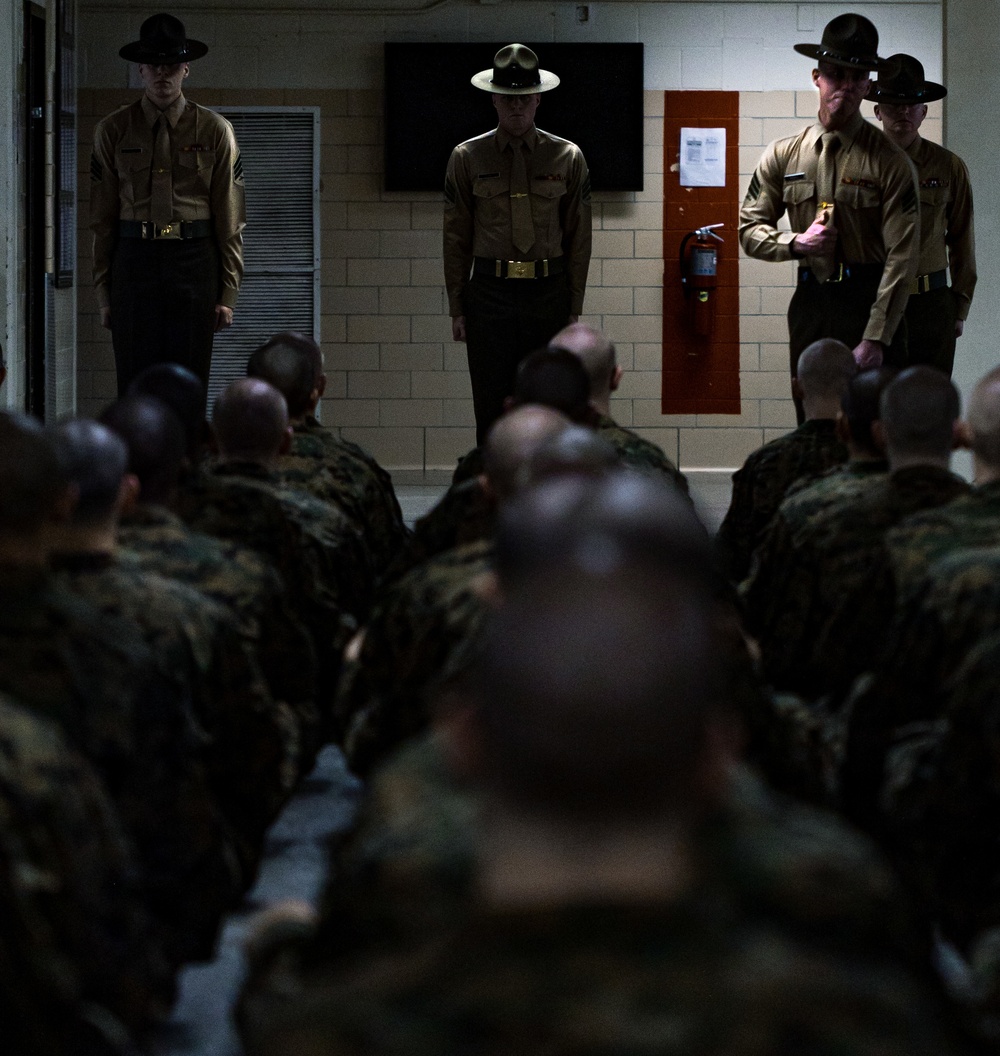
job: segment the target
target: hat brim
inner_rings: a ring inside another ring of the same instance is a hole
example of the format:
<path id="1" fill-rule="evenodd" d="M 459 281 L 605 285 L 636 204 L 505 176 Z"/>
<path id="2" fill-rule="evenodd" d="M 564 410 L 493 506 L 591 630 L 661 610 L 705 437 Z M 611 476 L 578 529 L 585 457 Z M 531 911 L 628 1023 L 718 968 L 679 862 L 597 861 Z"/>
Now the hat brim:
<path id="1" fill-rule="evenodd" d="M 493 73 L 493 68 L 489 68 L 473 76 L 470 81 L 475 87 L 495 94 L 510 95 L 523 95 L 536 94 L 550 90 L 558 86 L 561 78 L 549 71 L 539 69 L 540 84 L 521 88 L 512 88 L 495 85 L 492 81 Z"/>
<path id="2" fill-rule="evenodd" d="M 171 57 L 150 51 L 141 41 L 134 42 L 121 48 L 119 52 L 120 57 L 126 60 L 142 64 L 156 65 L 177 64 L 193 61 L 204 56 L 209 50 L 205 43 L 188 38 L 184 47 Z"/>
<path id="3" fill-rule="evenodd" d="M 880 89 L 876 80 L 872 85 L 867 97 L 868 101 L 875 103 L 880 102 L 890 104 L 924 104 L 942 99 L 947 95 L 946 87 L 935 82 L 925 81 L 922 88 L 917 91 L 906 93 L 884 88 Z"/>
<path id="4" fill-rule="evenodd" d="M 885 60 L 877 56 L 861 57 L 846 56 L 832 51 L 822 45 L 808 44 L 794 44 L 794 50 L 799 53 L 818 61 L 826 62 L 837 66 L 871 72 L 878 69 Z"/>

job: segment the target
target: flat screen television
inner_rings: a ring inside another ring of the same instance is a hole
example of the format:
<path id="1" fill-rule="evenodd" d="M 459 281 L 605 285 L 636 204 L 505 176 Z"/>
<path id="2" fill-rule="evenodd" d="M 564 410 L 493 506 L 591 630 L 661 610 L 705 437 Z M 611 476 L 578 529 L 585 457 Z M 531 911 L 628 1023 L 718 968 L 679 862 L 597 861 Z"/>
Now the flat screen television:
<path id="1" fill-rule="evenodd" d="M 454 145 L 489 130 L 497 125 L 490 95 L 469 83 L 472 75 L 492 66 L 494 54 L 509 41 L 494 43 L 385 43 L 385 190 L 390 191 L 434 191 L 442 189 L 447 160 Z M 524 42 L 538 54 L 540 67 L 556 73 L 562 81 L 556 89 L 543 93 L 536 122 L 539 127 L 579 144 L 586 158 L 594 191 L 630 191 L 643 190 L 643 45 L 634 43 L 562 44 Z"/>

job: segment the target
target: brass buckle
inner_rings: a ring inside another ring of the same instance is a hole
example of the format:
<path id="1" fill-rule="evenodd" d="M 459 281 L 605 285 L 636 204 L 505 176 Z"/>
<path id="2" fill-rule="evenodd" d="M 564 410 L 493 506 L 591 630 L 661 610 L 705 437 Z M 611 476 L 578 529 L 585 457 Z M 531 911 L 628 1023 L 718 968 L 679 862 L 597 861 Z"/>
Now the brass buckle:
<path id="1" fill-rule="evenodd" d="M 838 283 L 842 282 L 849 277 L 849 272 L 845 273 L 845 267 L 843 263 L 835 264 L 835 271 L 830 277 L 825 280 L 828 283 Z"/>
<path id="2" fill-rule="evenodd" d="M 163 226 L 154 226 L 155 233 L 154 238 L 167 237 L 173 232 L 173 224 L 168 224 Z"/>
<path id="3" fill-rule="evenodd" d="M 928 273 L 917 277 L 915 281 L 915 292 L 918 294 L 922 294 L 929 291 L 930 287 L 930 274 Z"/>
<path id="4" fill-rule="evenodd" d="M 534 279 L 536 276 L 536 261 L 507 261 L 507 278 L 522 279 Z"/>
<path id="5" fill-rule="evenodd" d="M 171 224 L 160 226 L 151 221 L 142 221 L 142 237 L 145 239 L 155 239 L 170 236 L 174 229 L 175 225 Z"/>

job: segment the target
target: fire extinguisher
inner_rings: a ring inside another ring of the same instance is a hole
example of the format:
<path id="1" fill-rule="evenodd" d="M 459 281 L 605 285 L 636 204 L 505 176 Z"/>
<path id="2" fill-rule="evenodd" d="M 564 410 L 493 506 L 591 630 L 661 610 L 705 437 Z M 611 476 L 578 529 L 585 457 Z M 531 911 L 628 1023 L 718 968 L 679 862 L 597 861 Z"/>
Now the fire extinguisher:
<path id="1" fill-rule="evenodd" d="M 714 292 L 717 285 L 717 243 L 725 242 L 713 229 L 724 227 L 724 223 L 702 226 L 685 235 L 680 245 L 680 265 L 681 281 L 689 307 L 689 316 L 695 334 L 701 337 L 710 337 L 714 316 Z"/>

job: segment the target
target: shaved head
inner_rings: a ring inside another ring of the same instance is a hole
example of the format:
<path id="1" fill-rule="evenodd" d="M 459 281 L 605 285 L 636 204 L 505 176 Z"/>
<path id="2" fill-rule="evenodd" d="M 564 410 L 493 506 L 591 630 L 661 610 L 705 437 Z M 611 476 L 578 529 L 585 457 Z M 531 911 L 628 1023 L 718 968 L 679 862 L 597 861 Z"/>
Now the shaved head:
<path id="1" fill-rule="evenodd" d="M 598 476 L 622 464 L 617 450 L 594 429 L 571 424 L 551 438 L 543 441 L 529 459 L 522 476 L 525 484 L 531 484 L 551 476 L 576 473 L 593 476 Z"/>
<path id="2" fill-rule="evenodd" d="M 149 503 L 165 504 L 173 491 L 186 456 L 186 439 L 184 429 L 177 415 L 162 401 L 150 397 L 130 396 L 111 404 L 100 416 L 100 422 L 121 438 L 128 448 L 128 471 L 134 474 L 140 483 L 142 501 Z"/>
<path id="3" fill-rule="evenodd" d="M 484 468 L 491 487 L 498 498 L 504 499 L 517 489 L 528 462 L 543 444 L 555 437 L 571 423 L 566 416 L 549 407 L 526 405 L 512 409 L 494 423 L 488 432 L 484 450 Z"/>
<path id="4" fill-rule="evenodd" d="M 287 331 L 275 335 L 267 342 L 253 352 L 248 362 L 247 376 L 267 381 L 283 395 L 291 418 L 302 417 L 312 406 L 312 395 L 322 376 L 322 353 L 316 342 L 302 333 Z"/>
<path id="5" fill-rule="evenodd" d="M 288 430 L 288 413 L 284 397 L 271 385 L 261 379 L 247 378 L 234 381 L 225 388 L 215 402 L 212 422 L 220 454 L 223 458 L 233 461 L 267 462 L 278 455 Z"/>
<path id="6" fill-rule="evenodd" d="M 72 419 L 57 425 L 49 431 L 65 478 L 77 489 L 77 501 L 73 510 L 72 521 L 77 524 L 87 525 L 103 522 L 114 512 L 128 465 L 129 451 L 124 440 L 107 427 L 95 421 L 86 419 Z"/>
<path id="7" fill-rule="evenodd" d="M 129 385 L 126 395 L 152 397 L 167 405 L 175 414 L 183 426 L 187 439 L 189 457 L 196 461 L 201 452 L 205 439 L 205 412 L 206 390 L 199 377 L 182 365 L 174 363 L 159 363 L 148 368 L 135 377 Z"/>
<path id="8" fill-rule="evenodd" d="M 708 537 L 688 506 L 668 485 L 622 470 L 596 482 L 577 477 L 545 482 L 518 496 L 502 514 L 497 546 L 505 601 L 487 629 L 476 694 L 481 710 L 489 783 L 495 793 L 525 809 L 573 817 L 635 818 L 682 812 L 703 745 L 709 713 L 719 705 L 715 674 L 711 550 Z"/>
<path id="9" fill-rule="evenodd" d="M 1000 467 L 1000 366 L 986 374 L 977 384 L 971 396 L 966 417 L 971 448 L 980 459 L 991 467 Z"/>
<path id="10" fill-rule="evenodd" d="M 35 535 L 45 524 L 52 514 L 58 501 L 66 493 L 66 483 L 50 437 L 45 432 L 40 422 L 29 416 L 13 412 L 0 412 L 0 535 L 27 537 Z"/>
<path id="11" fill-rule="evenodd" d="M 819 397 L 840 401 L 845 393 L 848 383 L 857 374 L 857 365 L 850 348 L 842 342 L 832 339 L 822 339 L 811 344 L 801 353 L 796 370 L 804 399 Z"/>
<path id="12" fill-rule="evenodd" d="M 566 327 L 553 337 L 548 346 L 550 350 L 559 349 L 568 351 L 576 355 L 581 361 L 588 376 L 592 398 L 599 398 L 610 391 L 613 375 L 617 364 L 615 347 L 613 343 L 602 331 L 582 323 L 577 322 Z"/>
<path id="13" fill-rule="evenodd" d="M 872 424 L 879 419 L 882 393 L 898 374 L 898 370 L 891 367 L 880 367 L 858 373 L 849 383 L 841 401 L 842 409 L 854 446 L 872 455 L 881 455 L 880 448 L 872 433 Z"/>
<path id="14" fill-rule="evenodd" d="M 513 398 L 514 405 L 537 404 L 553 408 L 563 413 L 572 421 L 581 422 L 586 420 L 589 412 L 590 388 L 585 369 L 577 356 L 565 350 L 540 349 L 526 357 L 518 367 L 514 385 Z"/>
<path id="15" fill-rule="evenodd" d="M 880 415 L 891 462 L 893 457 L 948 459 L 954 443 L 954 425 L 960 414 L 960 397 L 957 389 L 946 375 L 930 366 L 915 366 L 902 371 L 886 388 L 881 397 Z"/>

